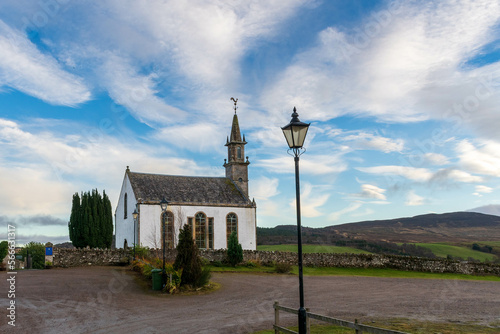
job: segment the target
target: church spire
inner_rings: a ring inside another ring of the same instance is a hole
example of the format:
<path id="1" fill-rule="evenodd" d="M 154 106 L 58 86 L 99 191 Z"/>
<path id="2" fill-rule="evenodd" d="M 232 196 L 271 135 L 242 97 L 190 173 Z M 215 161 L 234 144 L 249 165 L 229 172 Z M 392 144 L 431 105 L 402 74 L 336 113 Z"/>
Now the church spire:
<path id="1" fill-rule="evenodd" d="M 235 112 L 232 123 L 231 132 L 229 137 L 225 144 L 228 148 L 228 156 L 227 163 L 225 160 L 224 166 L 226 170 L 226 177 L 230 179 L 242 189 L 248 197 L 248 166 L 250 163 L 247 158 L 245 162 L 244 147 L 247 143 L 245 140 L 245 136 L 243 134 L 243 141 L 240 130 L 237 113 L 237 103 L 238 99 L 232 98 L 230 99 L 235 103 L 233 108 Z"/>

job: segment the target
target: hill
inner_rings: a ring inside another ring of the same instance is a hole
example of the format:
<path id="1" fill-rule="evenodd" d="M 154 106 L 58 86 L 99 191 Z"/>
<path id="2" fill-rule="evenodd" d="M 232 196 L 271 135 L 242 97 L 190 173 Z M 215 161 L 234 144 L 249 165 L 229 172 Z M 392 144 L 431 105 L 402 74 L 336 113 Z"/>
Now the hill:
<path id="1" fill-rule="evenodd" d="M 371 241 L 387 241 L 397 243 L 419 243 L 442 242 L 454 243 L 482 241 L 500 241 L 500 217 L 476 212 L 455 212 L 442 214 L 428 214 L 410 217 L 386 220 L 366 221 L 351 223 L 320 228 L 303 227 L 303 243 L 314 244 L 338 244 L 344 241 L 364 240 Z M 273 244 L 296 243 L 296 225 L 283 225 L 272 228 L 258 228 L 257 236 L 258 244 Z"/>

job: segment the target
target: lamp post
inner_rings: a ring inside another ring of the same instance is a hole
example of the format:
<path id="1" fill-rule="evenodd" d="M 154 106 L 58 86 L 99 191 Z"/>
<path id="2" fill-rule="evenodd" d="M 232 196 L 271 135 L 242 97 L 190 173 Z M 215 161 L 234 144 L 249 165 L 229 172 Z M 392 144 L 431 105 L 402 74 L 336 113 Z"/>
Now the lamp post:
<path id="1" fill-rule="evenodd" d="M 138 215 L 137 208 L 137 206 L 133 213 L 134 227 L 134 238 L 133 243 L 134 241 L 133 259 L 135 262 L 136 258 L 136 227 Z"/>
<path id="2" fill-rule="evenodd" d="M 165 263 L 165 238 L 166 240 L 165 233 L 165 215 L 168 205 L 168 201 L 167 201 L 164 196 L 163 198 L 160 202 L 160 204 L 162 212 L 162 223 L 163 233 L 162 231 L 163 239 L 162 246 L 163 254 L 163 258 L 162 277 L 162 286 L 165 286 L 166 282 Z"/>
<path id="3" fill-rule="evenodd" d="M 294 106 L 291 122 L 282 128 L 285 137 L 290 150 L 293 154 L 295 163 L 296 202 L 298 246 L 299 285 L 300 305 L 298 312 L 299 334 L 306 334 L 307 329 L 306 322 L 306 311 L 304 305 L 303 277 L 302 250 L 302 239 L 300 201 L 299 161 L 300 155 L 305 152 L 303 145 L 310 124 L 304 123 L 300 121 L 295 107 Z"/>

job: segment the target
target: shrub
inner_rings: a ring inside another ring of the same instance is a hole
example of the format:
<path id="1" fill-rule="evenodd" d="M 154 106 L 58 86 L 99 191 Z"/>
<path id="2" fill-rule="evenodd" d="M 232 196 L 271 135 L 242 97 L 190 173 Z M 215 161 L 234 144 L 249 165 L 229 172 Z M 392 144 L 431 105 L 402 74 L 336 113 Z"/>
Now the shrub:
<path id="1" fill-rule="evenodd" d="M 243 261 L 243 252 L 242 247 L 238 240 L 236 232 L 232 232 L 230 236 L 228 241 L 227 258 L 228 262 L 234 267 L 235 266 L 239 263 Z"/>
<path id="2" fill-rule="evenodd" d="M 289 263 L 283 262 L 279 262 L 281 263 L 276 263 L 275 267 L 275 271 L 278 273 L 287 273 L 291 272 L 292 268 L 292 267 Z"/>
<path id="3" fill-rule="evenodd" d="M 34 241 L 30 242 L 22 249 L 20 254 L 21 254 L 26 260 L 28 252 L 32 260 L 32 268 L 35 269 L 44 269 L 45 267 L 45 245 L 41 243 L 33 242 Z"/>
<path id="4" fill-rule="evenodd" d="M 212 262 L 211 261 L 211 265 L 215 267 L 222 267 L 224 266 L 223 262 L 217 260 Z"/>
<path id="5" fill-rule="evenodd" d="M 177 256 L 173 267 L 176 270 L 182 269 L 181 285 L 186 285 L 197 286 L 198 283 L 202 274 L 202 267 L 198 248 L 193 241 L 191 229 L 187 224 L 180 230 L 179 237 L 179 242 L 176 248 L 177 250 Z"/>
<path id="6" fill-rule="evenodd" d="M 135 254 L 136 258 L 146 259 L 150 259 L 150 251 L 149 247 L 145 246 L 137 245 L 135 247 Z M 132 258 L 134 254 L 134 249 L 132 244 L 132 247 L 129 247 L 129 254 Z"/>
<path id="7" fill-rule="evenodd" d="M 197 281 L 195 285 L 198 287 L 202 287 L 208 284 L 211 277 L 210 267 L 204 267 L 202 270 L 201 274 Z"/>
<path id="8" fill-rule="evenodd" d="M 260 261 L 258 260 L 250 260 L 245 263 L 245 266 L 249 268 L 253 268 L 260 267 L 261 265 Z"/>
<path id="9" fill-rule="evenodd" d="M 7 241 L 3 241 L 1 242 L 0 243 L 0 262 L 7 256 L 8 252 L 8 243 Z"/>

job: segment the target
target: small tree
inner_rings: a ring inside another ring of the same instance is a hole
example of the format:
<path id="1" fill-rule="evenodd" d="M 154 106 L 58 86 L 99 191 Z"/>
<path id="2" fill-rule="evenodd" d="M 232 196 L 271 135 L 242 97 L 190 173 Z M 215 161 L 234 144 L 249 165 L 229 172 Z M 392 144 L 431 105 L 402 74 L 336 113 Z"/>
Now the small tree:
<path id="1" fill-rule="evenodd" d="M 27 244 L 21 251 L 21 255 L 25 258 L 27 257 L 28 251 L 32 261 L 32 268 L 35 269 L 44 269 L 45 267 L 45 245 L 41 243 L 34 242 L 32 241 Z"/>
<path id="2" fill-rule="evenodd" d="M 228 242 L 227 257 L 228 261 L 233 267 L 242 262 L 243 260 L 243 252 L 242 247 L 238 240 L 236 232 L 233 231 L 230 236 Z"/>
<path id="3" fill-rule="evenodd" d="M 179 238 L 179 242 L 176 248 L 177 252 L 174 268 L 176 270 L 182 269 L 181 281 L 181 285 L 187 285 L 196 286 L 199 281 L 202 274 L 202 266 L 198 248 L 194 242 L 190 226 L 186 224 L 180 231 Z"/>

